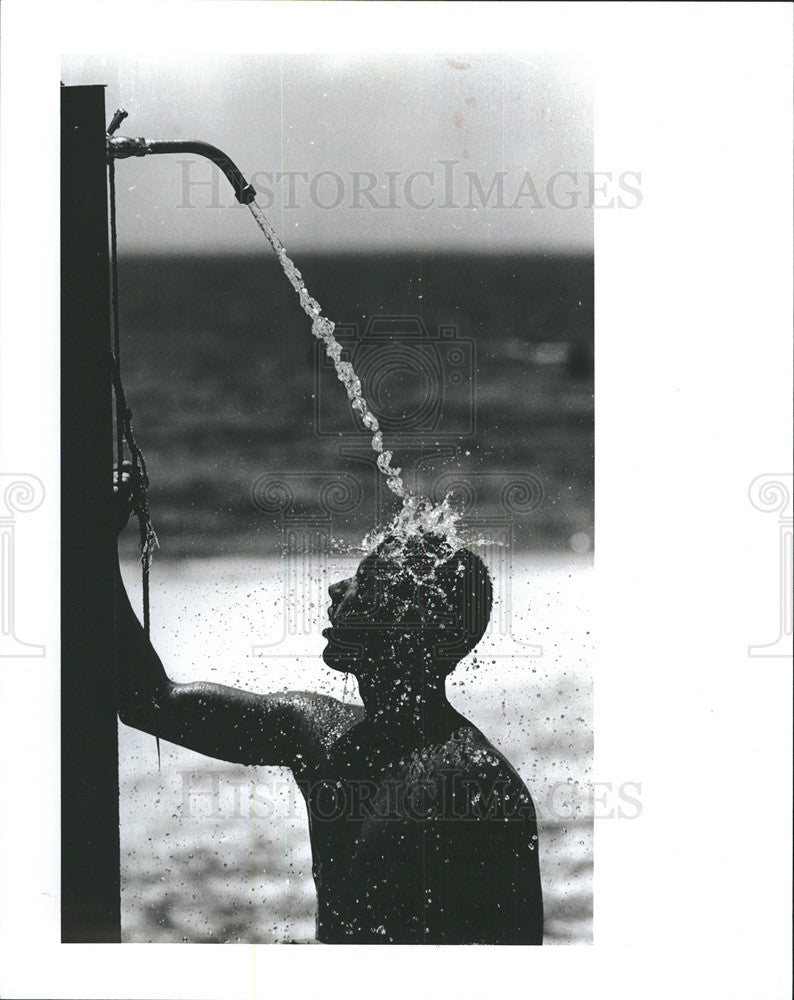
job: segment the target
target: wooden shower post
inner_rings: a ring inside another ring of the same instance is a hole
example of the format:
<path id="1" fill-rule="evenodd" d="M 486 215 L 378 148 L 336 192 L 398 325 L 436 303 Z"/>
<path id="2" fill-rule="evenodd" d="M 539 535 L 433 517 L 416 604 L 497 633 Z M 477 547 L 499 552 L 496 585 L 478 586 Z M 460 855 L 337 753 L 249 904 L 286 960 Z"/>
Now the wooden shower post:
<path id="1" fill-rule="evenodd" d="M 109 359 L 111 342 L 110 321 L 105 98 L 103 86 L 61 87 L 61 756 L 61 934 L 63 942 L 118 942 L 120 938 L 120 905 L 118 788 L 117 683 L 114 654 L 114 538 L 111 513 L 112 463 L 112 409 Z"/>

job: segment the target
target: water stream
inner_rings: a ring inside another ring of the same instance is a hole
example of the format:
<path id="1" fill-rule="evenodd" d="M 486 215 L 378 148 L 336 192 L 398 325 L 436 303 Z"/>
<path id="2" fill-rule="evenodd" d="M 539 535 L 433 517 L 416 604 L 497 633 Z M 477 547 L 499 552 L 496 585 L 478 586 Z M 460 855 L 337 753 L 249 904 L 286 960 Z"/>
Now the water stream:
<path id="1" fill-rule="evenodd" d="M 372 432 L 371 445 L 377 456 L 377 465 L 386 478 L 388 488 L 403 500 L 404 505 L 413 500 L 401 477 L 401 469 L 392 465 L 392 451 L 384 450 L 382 433 L 377 418 L 370 409 L 365 399 L 360 381 L 355 372 L 351 363 L 341 359 L 342 348 L 334 335 L 334 323 L 322 314 L 320 305 L 307 291 L 301 273 L 286 252 L 284 247 L 258 204 L 254 200 L 248 207 L 277 256 L 285 274 L 298 295 L 301 306 L 312 322 L 311 330 L 314 336 L 324 343 L 326 353 L 333 362 L 339 379 L 344 386 L 353 408 L 358 412 L 365 427 Z"/>

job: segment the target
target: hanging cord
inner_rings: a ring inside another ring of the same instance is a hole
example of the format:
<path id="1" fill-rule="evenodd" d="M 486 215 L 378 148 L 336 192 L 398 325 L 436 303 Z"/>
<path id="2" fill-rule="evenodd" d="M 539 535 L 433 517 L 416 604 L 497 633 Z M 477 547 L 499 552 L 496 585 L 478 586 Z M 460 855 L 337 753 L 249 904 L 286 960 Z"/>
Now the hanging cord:
<path id="1" fill-rule="evenodd" d="M 143 569 L 144 599 L 144 627 L 148 637 L 150 631 L 149 614 L 149 596 L 148 592 L 149 570 L 154 549 L 160 546 L 151 522 L 148 501 L 148 492 L 149 480 L 143 455 L 134 437 L 131 424 L 132 412 L 128 405 L 121 380 L 117 357 L 111 351 L 110 356 L 111 377 L 116 398 L 117 410 L 117 418 L 120 422 L 123 439 L 131 455 L 133 469 L 131 478 L 132 488 L 132 508 L 139 522 L 141 561 Z"/>
<path id="2" fill-rule="evenodd" d="M 113 337 L 113 346 L 110 356 L 111 377 L 115 399 L 117 466 L 120 474 L 124 458 L 125 441 L 132 460 L 131 493 L 132 508 L 139 522 L 139 543 L 142 574 L 143 625 L 146 636 L 150 638 L 150 567 L 154 550 L 159 544 L 151 520 L 148 502 L 149 480 L 143 455 L 135 439 L 132 428 L 132 411 L 127 402 L 121 377 L 117 229 L 115 180 L 115 162 L 111 155 L 109 163 L 110 223 L 111 247 L 111 290 Z M 107 132 L 110 137 L 128 114 L 119 109 L 114 115 Z M 156 736 L 159 771 L 161 761 L 159 736 Z"/>

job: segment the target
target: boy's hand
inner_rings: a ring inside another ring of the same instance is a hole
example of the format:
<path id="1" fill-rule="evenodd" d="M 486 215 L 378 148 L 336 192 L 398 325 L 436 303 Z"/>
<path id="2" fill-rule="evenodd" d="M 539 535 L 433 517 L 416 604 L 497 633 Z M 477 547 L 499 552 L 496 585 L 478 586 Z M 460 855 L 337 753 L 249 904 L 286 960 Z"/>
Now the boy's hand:
<path id="1" fill-rule="evenodd" d="M 114 468 L 113 485 L 113 503 L 114 525 L 117 538 L 126 526 L 133 509 L 133 504 L 132 500 L 137 482 L 137 471 L 130 462 L 123 462 L 121 466 Z"/>

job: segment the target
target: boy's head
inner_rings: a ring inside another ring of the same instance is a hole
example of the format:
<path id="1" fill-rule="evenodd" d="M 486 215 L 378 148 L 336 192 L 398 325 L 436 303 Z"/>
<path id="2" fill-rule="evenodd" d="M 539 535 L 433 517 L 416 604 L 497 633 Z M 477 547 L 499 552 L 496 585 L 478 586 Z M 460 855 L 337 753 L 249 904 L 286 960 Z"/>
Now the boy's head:
<path id="1" fill-rule="evenodd" d="M 384 660 L 430 665 L 441 675 L 448 673 L 478 642 L 487 628 L 492 604 L 492 588 L 488 571 L 480 558 L 466 548 L 453 550 L 443 535 L 420 532 L 406 539 L 388 535 L 361 563 L 354 576 L 329 587 L 332 604 L 328 614 L 333 626 L 322 633 L 329 640 L 323 655 L 328 666 L 357 673 L 372 663 Z"/>

